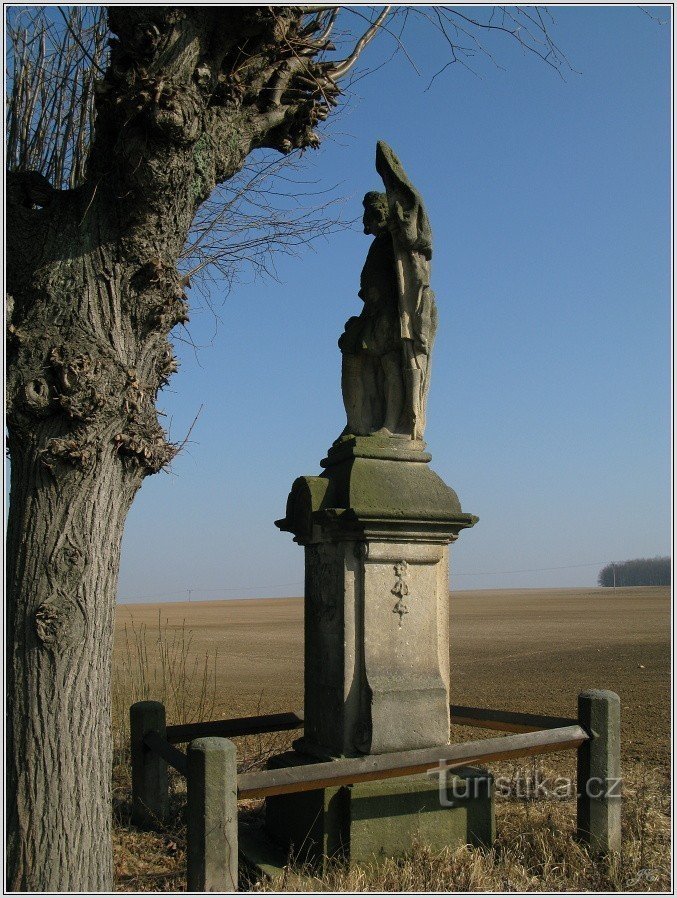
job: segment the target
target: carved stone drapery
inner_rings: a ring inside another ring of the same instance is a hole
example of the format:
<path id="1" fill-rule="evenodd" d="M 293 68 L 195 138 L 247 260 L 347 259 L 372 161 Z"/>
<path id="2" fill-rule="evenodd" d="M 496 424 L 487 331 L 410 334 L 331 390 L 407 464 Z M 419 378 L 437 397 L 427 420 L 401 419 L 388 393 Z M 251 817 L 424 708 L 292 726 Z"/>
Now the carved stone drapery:
<path id="1" fill-rule="evenodd" d="M 388 145 L 379 140 L 376 155 L 376 167 L 386 186 L 386 193 L 368 192 L 364 199 L 364 232 L 374 236 L 361 274 L 359 295 L 364 304 L 362 312 L 348 321 L 338 344 L 342 352 L 342 390 L 348 423 L 341 437 L 376 434 L 422 440 L 424 434 L 431 354 L 437 323 L 437 313 L 434 296 L 430 286 L 430 262 L 432 255 L 432 236 L 427 214 L 420 196 L 409 180 L 399 160 Z"/>

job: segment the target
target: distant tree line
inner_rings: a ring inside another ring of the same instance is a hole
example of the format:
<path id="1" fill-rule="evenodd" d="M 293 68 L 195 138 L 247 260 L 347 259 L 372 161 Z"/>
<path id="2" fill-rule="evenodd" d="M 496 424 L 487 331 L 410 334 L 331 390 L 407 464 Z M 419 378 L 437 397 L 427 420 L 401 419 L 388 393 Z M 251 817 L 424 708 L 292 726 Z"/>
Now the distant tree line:
<path id="1" fill-rule="evenodd" d="M 671 585 L 671 560 L 669 556 L 661 557 L 657 556 L 653 558 L 641 558 L 618 563 L 614 562 L 608 564 L 599 572 L 598 583 L 601 587 L 626 586 Z"/>

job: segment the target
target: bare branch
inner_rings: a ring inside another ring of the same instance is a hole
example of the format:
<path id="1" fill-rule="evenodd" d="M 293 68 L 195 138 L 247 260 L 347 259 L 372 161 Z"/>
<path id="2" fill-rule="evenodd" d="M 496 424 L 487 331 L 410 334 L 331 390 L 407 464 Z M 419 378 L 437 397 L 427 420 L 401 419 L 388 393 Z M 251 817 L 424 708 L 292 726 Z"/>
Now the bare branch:
<path id="1" fill-rule="evenodd" d="M 664 20 L 660 18 L 650 10 L 643 6 L 638 6 L 639 10 L 645 14 L 649 18 L 661 26 L 669 25 L 669 20 Z"/>
<path id="2" fill-rule="evenodd" d="M 62 7 L 57 7 L 69 33 L 85 57 L 90 63 L 100 74 L 104 75 L 104 69 L 99 66 L 98 62 L 83 44 L 64 12 Z"/>
<path id="3" fill-rule="evenodd" d="M 402 41 L 402 35 L 406 26 L 410 9 L 404 8 L 403 13 L 401 26 L 398 34 L 395 34 L 392 29 L 384 25 L 381 26 L 386 32 L 394 38 L 396 45 L 389 56 L 379 64 L 369 67 L 360 69 L 359 74 L 353 70 L 349 79 L 344 86 L 344 92 L 362 79 L 371 75 L 390 63 L 399 52 L 403 53 L 418 75 L 421 75 L 414 62 L 410 58 Z M 394 12 L 390 21 L 394 21 L 398 13 Z"/>
<path id="4" fill-rule="evenodd" d="M 106 37 L 108 32 L 104 7 L 69 7 L 67 13 L 60 7 L 37 7 L 13 7 L 8 11 L 6 32 L 8 45 L 6 125 L 8 138 L 6 159 L 8 171 L 39 171 L 57 188 L 75 187 L 83 182 L 94 118 L 94 84 L 97 72 L 101 72 L 107 57 Z"/>
<path id="5" fill-rule="evenodd" d="M 538 23 L 523 7 L 501 7 L 502 21 L 499 25 L 493 22 L 493 13 L 489 20 L 484 22 L 465 14 L 455 7 L 442 7 L 446 19 L 465 34 L 469 33 L 455 20 L 459 20 L 480 31 L 502 33 L 514 39 L 522 49 L 535 55 L 556 71 L 563 78 L 562 67 L 572 68 L 563 53 L 551 39 L 540 15 Z M 530 22 L 536 31 L 529 27 Z"/>
<path id="6" fill-rule="evenodd" d="M 397 50 L 402 53 L 418 76 L 421 74 L 402 39 L 402 34 L 409 14 L 415 7 L 407 7 L 405 8 L 398 8 L 391 10 L 390 17 L 392 22 L 399 16 L 403 17 L 403 23 L 401 28 L 399 34 L 394 32 L 385 21 L 381 23 L 380 30 L 395 40 Z M 361 12 L 359 7 L 346 7 L 345 12 L 357 17 L 372 24 L 365 14 Z M 353 39 L 350 44 L 354 43 Z"/>
<path id="7" fill-rule="evenodd" d="M 345 60 L 332 65 L 328 72 L 333 80 L 337 80 L 345 75 L 353 66 L 357 61 L 365 48 L 374 37 L 390 12 L 391 6 L 385 6 L 375 21 L 360 38 L 357 42 L 353 51 Z"/>
<path id="8" fill-rule="evenodd" d="M 188 241 L 181 254 L 180 269 L 189 280 L 199 274 L 204 282 L 220 280 L 231 286 L 247 268 L 256 275 L 275 277 L 273 267 L 275 254 L 295 254 L 319 237 L 327 236 L 352 224 L 343 217 L 344 201 L 335 188 L 320 190 L 315 183 L 304 180 L 300 166 L 300 154 L 282 159 L 267 154 L 247 164 L 237 176 L 219 187 L 198 212 Z"/>
<path id="9" fill-rule="evenodd" d="M 334 26 L 338 13 L 338 9 L 335 8 L 331 10 L 324 28 L 319 35 L 316 36 L 315 40 L 318 46 L 322 46 L 329 38 Z"/>

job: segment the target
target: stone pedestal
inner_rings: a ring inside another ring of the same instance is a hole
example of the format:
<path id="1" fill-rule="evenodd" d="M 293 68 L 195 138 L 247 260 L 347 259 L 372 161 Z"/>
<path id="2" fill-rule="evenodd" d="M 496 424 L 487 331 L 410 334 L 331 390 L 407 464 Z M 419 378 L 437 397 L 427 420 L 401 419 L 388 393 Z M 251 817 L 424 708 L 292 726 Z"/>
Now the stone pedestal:
<path id="1" fill-rule="evenodd" d="M 305 610 L 305 730 L 296 747 L 305 754 L 326 759 L 430 747 L 449 742 L 449 623 L 448 546 L 463 528 L 472 526 L 478 518 L 462 512 L 457 495 L 429 467 L 430 458 L 421 442 L 374 437 L 352 438 L 334 446 L 322 462 L 323 475 L 297 478 L 291 489 L 285 518 L 275 523 L 306 548 Z"/>
<path id="2" fill-rule="evenodd" d="M 490 846 L 495 838 L 493 806 L 493 779 L 485 772 L 471 767 L 444 773 L 443 801 L 440 801 L 440 788 L 437 775 L 422 775 L 322 789 L 270 798 L 266 802 L 266 833 L 282 850 L 286 859 L 316 864 L 328 859 L 348 859 L 353 863 L 402 854 L 418 842 L 436 851 L 465 845 Z M 298 754 L 291 752 L 275 758 L 274 766 L 290 766 L 304 761 Z"/>
<path id="3" fill-rule="evenodd" d="M 462 512 L 457 495 L 429 467 L 430 456 L 419 441 L 372 436 L 343 439 L 333 446 L 322 464 L 322 475 L 297 478 L 291 489 L 285 518 L 275 523 L 305 548 L 305 679 L 304 736 L 295 743 L 295 751 L 272 761 L 279 766 L 440 746 L 449 742 L 449 545 L 463 528 L 471 527 L 478 518 Z M 493 796 L 491 788 L 450 805 L 442 804 L 436 777 L 418 776 L 267 798 L 266 827 L 268 835 L 286 850 L 303 851 L 308 858 L 347 856 L 353 861 L 381 854 L 401 855 L 417 838 L 436 848 L 450 845 L 490 843 L 493 838 Z"/>

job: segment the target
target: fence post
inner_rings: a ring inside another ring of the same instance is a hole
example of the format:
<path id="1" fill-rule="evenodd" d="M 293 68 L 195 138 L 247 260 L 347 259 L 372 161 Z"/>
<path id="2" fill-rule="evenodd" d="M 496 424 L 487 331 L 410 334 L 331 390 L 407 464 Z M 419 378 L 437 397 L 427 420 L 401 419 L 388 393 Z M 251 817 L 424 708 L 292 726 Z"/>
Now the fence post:
<path id="1" fill-rule="evenodd" d="M 578 717 L 580 726 L 586 730 L 590 737 L 578 750 L 577 793 L 577 829 L 579 838 L 588 843 L 595 853 L 621 852 L 621 780 L 620 757 L 620 697 L 612 691 L 590 690 L 580 694 L 578 698 Z"/>
<path id="2" fill-rule="evenodd" d="M 238 891 L 237 761 L 235 744 L 225 738 L 207 737 L 194 740 L 188 747 L 187 866 L 187 891 L 221 892 Z"/>
<path id="3" fill-rule="evenodd" d="M 133 820 L 138 825 L 145 828 L 153 828 L 167 816 L 169 804 L 169 791 L 166 761 L 146 747 L 143 742 L 145 735 L 152 731 L 157 732 L 162 738 L 166 738 L 166 717 L 164 704 L 154 701 L 141 701 L 130 706 L 130 740 L 131 744 Z"/>

